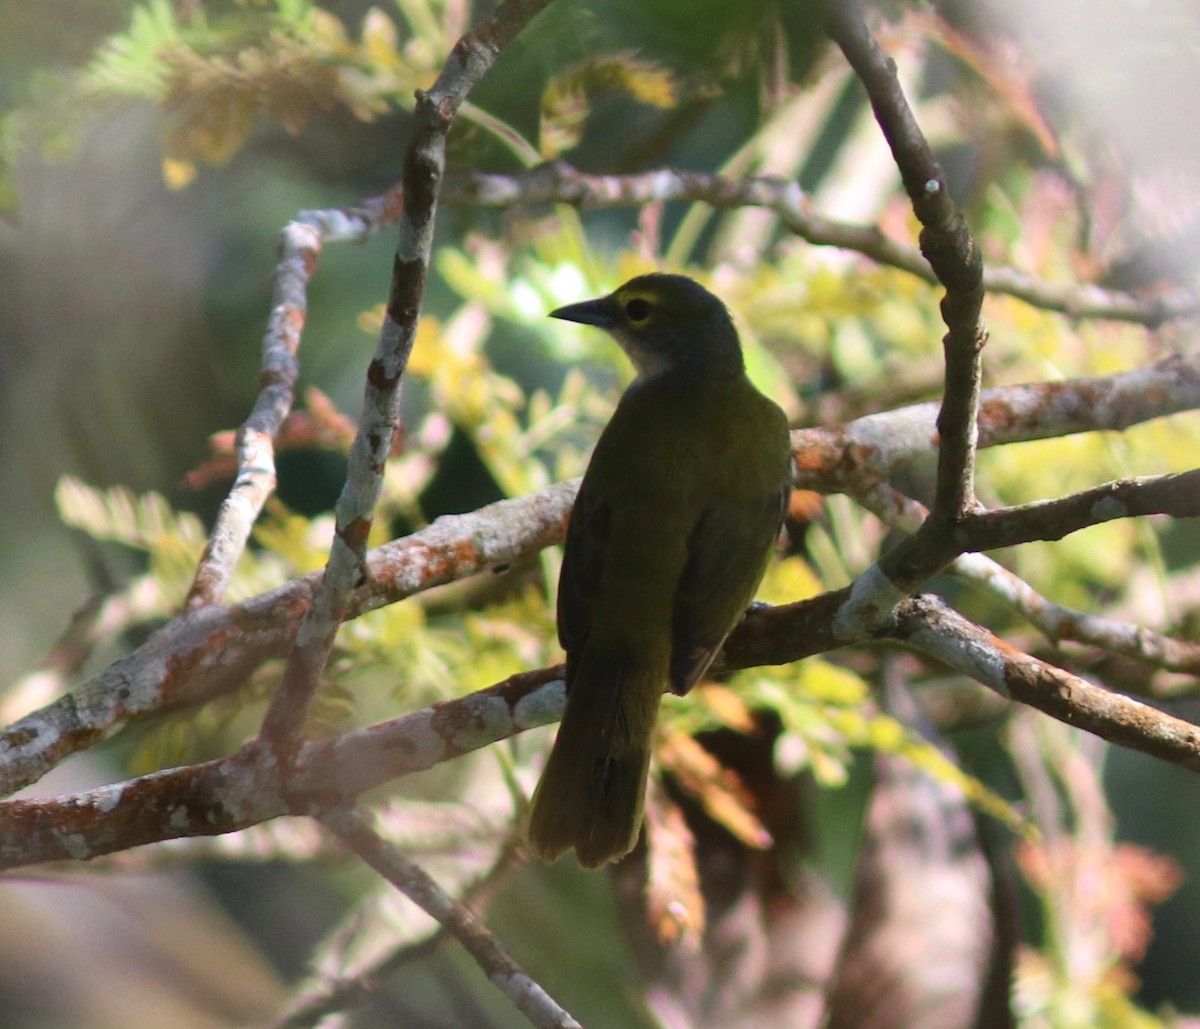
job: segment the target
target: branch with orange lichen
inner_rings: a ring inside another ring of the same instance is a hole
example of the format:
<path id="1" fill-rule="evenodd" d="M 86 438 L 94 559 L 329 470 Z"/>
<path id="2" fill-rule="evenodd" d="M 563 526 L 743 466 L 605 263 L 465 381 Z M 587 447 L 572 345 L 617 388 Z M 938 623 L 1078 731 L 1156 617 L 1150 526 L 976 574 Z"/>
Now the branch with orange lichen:
<path id="1" fill-rule="evenodd" d="M 717 672 L 784 663 L 856 644 L 905 646 L 1016 701 L 1110 741 L 1200 772 L 1200 728 L 1022 652 L 918 589 L 945 569 L 987 585 L 1057 638 L 1068 634 L 1175 669 L 1200 668 L 1196 646 L 1103 619 L 1075 620 L 978 552 L 1060 537 L 1104 521 L 1158 513 L 1181 519 L 1200 516 L 1200 471 L 1111 482 L 1035 504 L 985 511 L 975 497 L 976 448 L 1111 428 L 1200 407 L 1200 358 L 1180 356 L 1119 375 L 981 391 L 982 297 L 990 287 L 1050 308 L 1151 324 L 1197 309 L 1194 295 L 1178 303 L 1016 280 L 1008 269 L 988 270 L 888 62 L 850 0 L 829 0 L 830 32 L 864 85 L 922 228 L 919 252 L 870 228 L 840 225 L 813 214 L 795 184 L 665 171 L 639 176 L 589 176 L 557 163 L 519 176 L 468 175 L 443 185 L 446 137 L 466 96 L 511 39 L 550 0 L 506 0 L 458 42 L 433 87 L 419 94 L 401 188 L 345 212 L 306 212 L 284 230 L 273 306 L 262 348 L 262 391 L 228 451 L 237 473 L 196 572 L 184 611 L 137 649 L 69 694 L 0 733 L 0 787 L 8 794 L 35 781 L 64 758 L 151 714 L 201 703 L 240 686 L 268 658 L 288 658 L 258 736 L 227 756 L 76 793 L 0 801 L 0 869 L 60 860 L 82 861 L 153 842 L 230 833 L 283 816 L 309 815 L 454 934 L 520 1010 L 537 1025 L 576 1025 L 469 911 L 353 810 L 365 792 L 559 719 L 566 695 L 561 665 L 525 672 L 477 692 L 326 739 L 304 740 L 302 729 L 340 627 L 348 619 L 430 588 L 533 556 L 562 538 L 578 483 L 568 482 L 436 523 L 368 554 L 366 544 L 399 425 L 400 385 L 416 335 L 439 201 L 505 207 L 550 200 L 582 206 L 680 200 L 771 208 L 789 230 L 816 242 L 855 250 L 943 285 L 945 382 L 942 401 L 872 415 L 843 426 L 796 430 L 793 436 L 795 485 L 824 493 L 845 492 L 910 534 L 847 587 L 802 602 L 748 611 L 717 661 Z M 310 424 L 291 414 L 308 284 L 324 244 L 369 236 L 395 220 L 401 225 L 383 326 L 367 374 L 361 416 L 354 431 L 320 403 Z M 325 441 L 349 444 L 349 470 L 336 510 L 335 537 L 326 569 L 239 604 L 219 606 L 235 564 L 275 483 L 275 452 L 291 431 L 324 433 Z M 650 795 L 650 908 L 660 933 L 697 946 L 703 924 L 696 910 L 671 905 L 680 893 L 700 903 L 700 873 L 689 828 L 671 798 Z M 677 734 L 659 752 L 663 766 L 747 846 L 769 846 L 767 828 L 748 812 L 738 784 L 692 736 Z M 936 494 L 928 510 L 889 483 L 891 474 L 932 453 L 938 456 Z M 77 661 L 76 649 L 63 645 L 60 660 Z"/>
<path id="2" fill-rule="evenodd" d="M 559 718 L 564 700 L 561 665 L 514 676 L 485 690 L 329 739 L 303 743 L 290 772 L 281 769 L 268 749 L 255 740 L 230 757 L 159 772 L 109 786 L 42 799 L 16 799 L 0 802 L 0 868 L 16 868 L 53 860 L 82 860 L 162 840 L 231 832 L 271 819 L 352 803 L 364 791 Z M 902 600 L 886 624 L 871 629 L 844 618 L 854 592 L 848 588 L 799 603 L 751 610 L 730 638 L 722 658 L 721 670 L 784 663 L 851 644 L 884 640 L 898 641 L 980 682 L 1000 694 L 1113 742 L 1200 772 L 1200 727 L 1028 656 L 928 595 Z"/>
<path id="3" fill-rule="evenodd" d="M 90 746 L 128 724 L 169 709 L 197 705 L 243 685 L 261 663 L 286 654 L 321 574 L 313 573 L 245 601 L 227 606 L 211 605 L 183 613 L 157 631 L 135 651 L 95 675 L 63 697 L 13 723 L 0 734 L 0 793 L 7 795 L 34 782 L 69 755 Z M 466 515 L 443 516 L 426 528 L 368 553 L 365 579 L 349 598 L 344 617 L 351 618 L 433 587 L 527 558 L 561 539 L 578 484 L 576 479 L 519 499 L 502 501 Z"/>
<path id="4" fill-rule="evenodd" d="M 445 160 L 446 138 L 459 108 L 474 85 L 489 71 L 501 51 L 550 0 L 506 0 L 457 42 L 429 92 L 418 90 L 414 128 L 405 157 L 399 239 L 393 263 L 391 284 L 376 352 L 368 368 L 358 431 L 350 451 L 345 484 L 335 507 L 335 531 L 328 562 L 292 643 L 281 682 L 273 694 L 259 736 L 285 764 L 294 753 L 313 696 L 354 592 L 367 575 L 366 542 L 383 485 L 384 469 L 400 417 L 400 385 L 416 335 L 432 248 L 434 224 Z"/>
<path id="5" fill-rule="evenodd" d="M 0 731 L 0 794 L 6 795 L 39 779 L 60 761 L 130 723 L 171 708 L 198 704 L 240 686 L 264 661 L 284 655 L 310 599 L 318 576 L 314 573 L 239 604 L 198 608 L 172 620 L 132 653 L 83 682 L 70 693 Z M 434 525 L 370 552 L 365 582 L 354 593 L 346 612 L 347 619 L 437 585 L 531 556 L 562 539 L 577 483 L 569 482 L 464 515 L 441 518 Z M 982 393 L 979 445 L 985 447 L 1101 429 L 1113 430 L 1200 407 L 1200 355 L 1178 355 L 1144 368 L 1108 376 L 992 389 Z M 936 434 L 936 404 L 922 404 L 861 418 L 844 426 L 793 431 L 795 486 L 805 489 L 860 497 L 914 460 L 928 455 Z"/>

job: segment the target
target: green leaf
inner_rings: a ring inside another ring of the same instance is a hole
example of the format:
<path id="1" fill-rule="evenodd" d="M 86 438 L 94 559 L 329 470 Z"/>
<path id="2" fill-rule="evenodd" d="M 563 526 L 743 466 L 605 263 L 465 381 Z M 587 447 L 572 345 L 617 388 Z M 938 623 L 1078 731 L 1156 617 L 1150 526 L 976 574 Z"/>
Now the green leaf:
<path id="1" fill-rule="evenodd" d="M 175 512 L 165 498 L 153 492 L 138 496 L 120 486 L 105 490 L 95 489 L 70 476 L 63 476 L 57 487 L 55 497 L 60 516 L 65 524 L 85 532 L 96 539 L 114 541 L 143 552 L 149 557 L 152 574 L 168 597 L 175 596 L 181 600 L 190 582 L 206 541 L 206 535 L 200 519 L 193 514 Z"/>
<path id="2" fill-rule="evenodd" d="M 99 491 L 70 476 L 65 476 L 58 482 L 55 497 L 60 516 L 66 525 L 83 530 L 94 538 L 116 541 L 152 555 L 165 549 L 183 551 L 198 558 L 206 538 L 201 520 L 191 513 L 177 513 L 160 493 L 150 492 L 139 497 L 121 486 Z"/>

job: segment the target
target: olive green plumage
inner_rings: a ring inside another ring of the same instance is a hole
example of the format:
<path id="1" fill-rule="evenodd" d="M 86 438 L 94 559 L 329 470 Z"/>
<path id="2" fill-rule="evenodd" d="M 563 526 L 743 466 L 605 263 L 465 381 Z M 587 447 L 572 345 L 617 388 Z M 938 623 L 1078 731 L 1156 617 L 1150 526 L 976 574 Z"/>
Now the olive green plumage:
<path id="1" fill-rule="evenodd" d="M 608 296 L 555 310 L 551 316 L 602 327 L 622 345 L 638 372 L 597 443 L 571 515 L 558 594 L 558 634 L 566 653 L 567 704 L 558 735 L 533 800 L 527 835 L 532 851 L 549 861 L 574 848 L 580 863 L 591 868 L 625 856 L 637 841 L 658 704 L 665 687 L 682 696 L 695 685 L 754 596 L 780 527 L 790 483 L 790 445 L 785 414 L 746 379 L 739 340 L 725 305 L 696 282 L 678 275 L 652 274 L 635 278 Z"/>

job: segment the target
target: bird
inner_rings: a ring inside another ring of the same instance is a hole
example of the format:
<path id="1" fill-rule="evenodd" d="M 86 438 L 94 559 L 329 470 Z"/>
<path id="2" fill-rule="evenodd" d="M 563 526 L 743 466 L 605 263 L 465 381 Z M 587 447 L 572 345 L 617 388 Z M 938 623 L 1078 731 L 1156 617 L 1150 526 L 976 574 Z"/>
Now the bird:
<path id="1" fill-rule="evenodd" d="M 572 850 L 581 866 L 594 869 L 625 856 L 638 840 L 659 703 L 666 690 L 685 696 L 705 674 L 727 636 L 752 601 L 777 541 L 790 490 L 791 450 L 787 417 L 747 377 L 738 333 L 723 302 L 690 277 L 658 272 L 635 277 L 608 295 L 555 309 L 549 316 L 606 330 L 630 359 L 636 373 L 596 443 L 569 518 L 557 597 L 557 635 L 565 654 L 566 703 L 559 728 L 530 805 L 525 837 L 531 852 L 550 863 Z"/>

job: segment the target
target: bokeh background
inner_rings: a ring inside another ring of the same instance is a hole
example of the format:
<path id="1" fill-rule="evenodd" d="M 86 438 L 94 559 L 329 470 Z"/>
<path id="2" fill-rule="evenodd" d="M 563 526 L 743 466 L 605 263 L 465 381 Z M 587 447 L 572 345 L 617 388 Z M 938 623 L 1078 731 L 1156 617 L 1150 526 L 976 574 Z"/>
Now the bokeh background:
<path id="1" fill-rule="evenodd" d="M 209 455 L 208 436 L 239 424 L 257 393 L 258 344 L 268 312 L 276 233 L 301 209 L 344 206 L 389 187 L 397 177 L 407 128 L 402 111 L 364 122 L 342 109 L 318 114 L 296 136 L 264 120 L 228 163 L 203 166 L 186 189 L 167 188 L 162 165 L 163 117 L 151 103 L 114 99 L 89 108 L 64 152 L 25 152 L 12 171 L 18 202 L 0 228 L 0 684 L 16 682 L 42 659 L 85 600 L 137 572 L 138 558 L 62 526 L 53 497 L 64 474 L 98 486 L 160 491 L 175 505 L 211 518 L 221 489 L 189 490 L 183 477 Z M 0 1022 L 11 1026 L 225 1025 L 267 1020 L 354 892 L 355 871 L 330 876 L 303 866 L 217 863 L 177 871 L 19 878 L 0 883 Z M 938 4 L 948 22 L 984 44 L 1002 39 L 1033 72 L 1033 93 L 1054 125 L 1067 127 L 1059 165 L 1088 175 L 1088 148 L 1104 148 L 1142 198 L 1146 240 L 1123 239 L 1122 256 L 1164 239 L 1168 275 L 1191 281 L 1200 142 L 1193 98 L 1200 94 L 1200 17 L 1187 1 L 1148 6 L 1119 0 L 1041 4 L 1030 1 Z M 718 98 L 667 113 L 613 98 L 598 103 L 572 162 L 593 171 L 669 164 L 714 170 L 736 151 L 765 108 L 806 88 L 818 92 L 826 54 L 795 4 L 609 0 L 564 2 L 537 34 L 517 45 L 473 99 L 526 132 L 536 131 L 538 100 L 553 71 L 599 41 L 720 84 Z M 1176 858 L 1187 877 L 1175 897 L 1154 912 L 1154 940 L 1137 968 L 1139 1004 L 1200 1011 L 1200 779 L 1133 754 L 1113 750 L 1104 768 L 1120 836 Z M 617 908 L 606 881 L 564 868 L 512 873 L 495 904 L 493 926 L 521 941 L 526 961 L 558 964 L 557 982 L 625 983 L 633 961 L 617 944 Z M 365 244 L 327 250 L 311 286 L 300 386 L 316 385 L 353 416 L 374 340 L 358 318 L 385 297 L 393 238 L 386 234 Z M 0 0 L 0 110 L 28 103 L 41 78 L 80 68 L 101 40 L 126 27 L 133 5 L 102 0 Z M 955 185 L 975 212 L 986 209 L 990 176 L 1033 175 L 1048 158 L 1021 127 L 998 126 L 985 146 L 955 129 L 948 107 L 980 86 L 972 70 L 932 48 L 932 59 L 906 62 Z M 894 210 L 895 176 L 878 147 L 856 156 L 859 104 L 835 98 L 813 152 L 773 151 L 783 173 L 797 174 L 831 215 L 868 221 Z M 389 1001 L 355 1025 L 520 1025 L 455 948 L 413 964 L 388 990 Z M 280 459 L 280 496 L 306 514 L 327 509 L 340 486 L 340 458 L 308 452 Z M 428 497 L 428 514 L 470 509 L 500 493 L 465 440 Z M 75 788 L 119 775 L 129 751 L 117 743 L 63 766 L 33 791 Z M 633 1003 L 599 989 L 579 1006 L 603 1026 L 641 1017 Z M 634 212 L 591 217 L 597 248 L 619 249 L 638 225 Z M 466 129 L 451 154 L 466 165 L 511 167 Z M 438 228 L 447 245 L 502 217 L 449 211 Z M 0 697 L 5 722 L 43 701 L 35 680 Z M 435 274 L 428 309 L 448 316 L 458 298 Z M 362 23 L 369 3 L 337 2 L 324 5 L 352 28 Z M 532 381 L 545 372 L 535 360 L 521 370 L 519 346 L 509 340 L 506 360 Z M 1195 559 L 1194 537 L 1177 540 L 1180 564 Z M 1153 348 L 1194 345 L 1182 333 Z M 667 236 L 683 214 L 667 211 Z"/>

